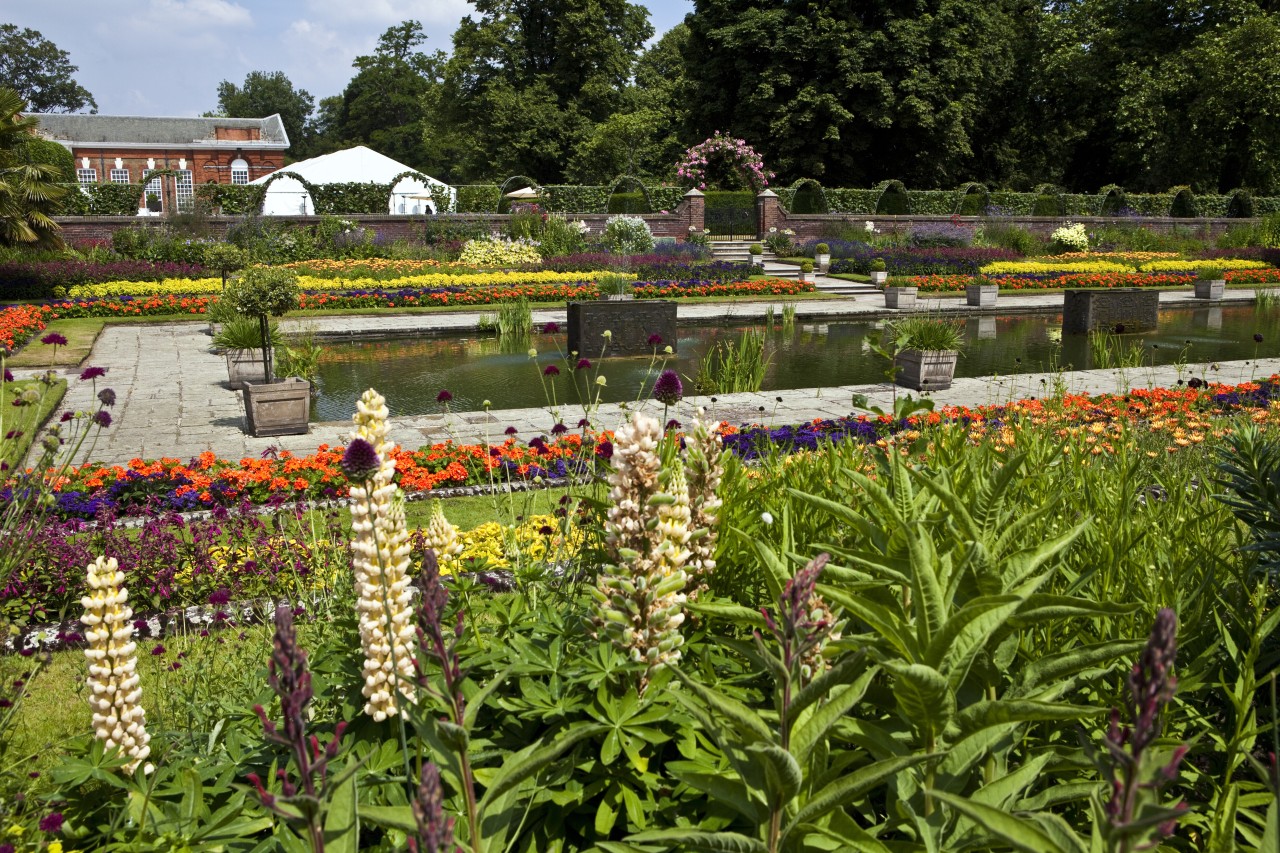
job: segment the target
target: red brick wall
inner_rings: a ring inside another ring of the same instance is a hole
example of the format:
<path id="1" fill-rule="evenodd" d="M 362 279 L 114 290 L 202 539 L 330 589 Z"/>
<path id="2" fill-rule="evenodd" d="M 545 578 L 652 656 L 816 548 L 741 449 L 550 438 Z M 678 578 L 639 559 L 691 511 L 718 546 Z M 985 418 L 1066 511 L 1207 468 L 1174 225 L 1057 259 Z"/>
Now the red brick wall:
<path id="1" fill-rule="evenodd" d="M 214 183 L 231 183 L 230 163 L 237 157 L 237 150 L 233 147 L 226 150 L 173 148 L 169 149 L 91 148 L 73 148 L 74 167 L 81 168 L 81 159 L 88 156 L 91 168 L 96 169 L 99 183 L 110 182 L 110 170 L 115 168 L 114 162 L 117 157 L 123 160 L 122 167 L 129 169 L 132 183 L 140 183 L 149 158 L 155 159 L 155 169 L 179 169 L 179 159 L 186 159 L 195 184 Z M 283 151 L 242 150 L 239 155 L 249 163 L 249 178 L 255 179 L 284 167 Z"/>

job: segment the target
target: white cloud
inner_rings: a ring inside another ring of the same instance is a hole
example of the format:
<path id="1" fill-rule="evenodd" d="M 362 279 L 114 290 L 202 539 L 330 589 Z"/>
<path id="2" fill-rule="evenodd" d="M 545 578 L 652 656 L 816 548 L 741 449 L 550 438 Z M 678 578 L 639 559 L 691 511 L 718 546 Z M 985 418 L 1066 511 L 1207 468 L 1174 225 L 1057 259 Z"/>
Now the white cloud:
<path id="1" fill-rule="evenodd" d="M 253 19 L 249 9 L 227 0 L 151 0 L 146 14 L 155 24 L 181 31 L 192 31 L 213 28 L 244 28 L 253 26 Z"/>
<path id="2" fill-rule="evenodd" d="M 450 34 L 461 18 L 473 10 L 468 0 L 367 0 L 361 3 L 348 0 L 308 0 L 307 5 L 318 18 L 334 21 L 366 21 L 388 25 L 392 25 L 411 19 L 420 21 L 429 32 L 435 25 L 447 25 Z"/>

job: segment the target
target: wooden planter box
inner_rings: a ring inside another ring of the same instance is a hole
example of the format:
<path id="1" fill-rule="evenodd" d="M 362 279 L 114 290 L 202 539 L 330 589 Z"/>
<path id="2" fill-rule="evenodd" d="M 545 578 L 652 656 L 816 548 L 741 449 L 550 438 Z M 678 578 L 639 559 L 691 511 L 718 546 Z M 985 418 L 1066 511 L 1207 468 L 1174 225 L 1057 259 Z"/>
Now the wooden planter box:
<path id="1" fill-rule="evenodd" d="M 227 363 L 229 382 L 230 387 L 235 390 L 241 390 L 249 383 L 264 383 L 266 379 L 262 351 L 258 349 L 236 349 L 227 351 L 225 355 Z"/>
<path id="2" fill-rule="evenodd" d="M 998 296 L 998 285 L 966 285 L 966 301 L 968 306 L 987 308 L 994 307 Z"/>
<path id="3" fill-rule="evenodd" d="M 1225 279 L 1217 280 L 1197 280 L 1194 284 L 1194 297 L 1197 299 L 1216 300 L 1220 300 L 1223 296 L 1225 288 Z"/>
<path id="4" fill-rule="evenodd" d="M 911 309 L 915 307 L 918 291 L 918 287 L 888 287 L 884 289 L 886 307 L 897 309 Z"/>
<path id="5" fill-rule="evenodd" d="M 914 350 L 902 350 L 895 355 L 895 384 L 917 391 L 934 391 L 945 390 L 951 387 L 958 356 L 958 351 Z"/>
<path id="6" fill-rule="evenodd" d="M 304 434 L 309 431 L 310 382 L 297 377 L 290 378 L 271 383 L 249 383 L 244 386 L 243 391 L 246 414 L 247 431 L 253 436 L 270 436 Z"/>

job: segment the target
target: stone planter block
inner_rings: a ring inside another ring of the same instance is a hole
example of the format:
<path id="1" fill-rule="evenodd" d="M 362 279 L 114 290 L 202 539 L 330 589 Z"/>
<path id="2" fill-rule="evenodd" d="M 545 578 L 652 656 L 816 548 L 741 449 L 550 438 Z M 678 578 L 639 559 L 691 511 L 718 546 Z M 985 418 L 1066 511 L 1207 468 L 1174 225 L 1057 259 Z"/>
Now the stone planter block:
<path id="1" fill-rule="evenodd" d="M 951 387 L 958 356 L 957 351 L 913 350 L 903 350 L 895 355 L 895 384 L 917 391 L 934 391 L 945 390 Z"/>
<path id="2" fill-rule="evenodd" d="M 247 431 L 254 436 L 269 436 L 306 434 L 309 429 L 310 383 L 298 376 L 271 383 L 248 383 L 243 388 L 246 416 Z"/>
<path id="3" fill-rule="evenodd" d="M 888 271 L 872 271 L 870 275 L 872 283 L 878 286 L 883 286 L 888 277 Z"/>
<path id="4" fill-rule="evenodd" d="M 1156 330 L 1158 323 L 1159 291 L 1140 288 L 1118 288 L 1109 290 L 1069 289 L 1064 291 L 1063 317 L 1063 334 L 1083 334 L 1100 329 L 1112 329 L 1118 325 L 1123 325 L 1126 332 L 1143 332 Z"/>
<path id="5" fill-rule="evenodd" d="M 902 310 L 915 308 L 918 291 L 918 287 L 889 287 L 884 290 L 886 307 Z"/>
<path id="6" fill-rule="evenodd" d="M 830 265 L 831 256 L 828 252 L 827 254 L 815 254 L 815 266 L 820 269 L 825 271 Z"/>
<path id="7" fill-rule="evenodd" d="M 647 300 L 570 302 L 568 306 L 567 350 L 591 358 L 602 357 L 641 356 L 652 355 L 656 347 L 648 340 L 655 334 L 661 337 L 662 343 L 656 348 L 660 351 L 669 345 L 675 351 L 678 345 L 677 306 L 673 300 Z M 603 336 L 606 330 L 612 335 L 607 341 Z"/>
<path id="8" fill-rule="evenodd" d="M 801 283 L 813 283 L 815 280 L 815 273 L 811 272 L 800 272 L 798 278 Z"/>
<path id="9" fill-rule="evenodd" d="M 966 300 L 968 306 L 987 308 L 994 307 L 998 296 L 998 286 L 992 285 L 966 285 Z"/>
<path id="10" fill-rule="evenodd" d="M 235 390 L 241 390 L 250 382 L 261 383 L 265 382 L 264 367 L 261 349 L 246 350 L 238 349 L 227 351 L 225 355 L 227 363 L 229 382 L 230 387 Z"/>
<path id="11" fill-rule="evenodd" d="M 1218 280 L 1197 280 L 1194 285 L 1194 297 L 1197 299 L 1216 300 L 1222 299 L 1225 288 L 1225 280 L 1220 279 Z"/>

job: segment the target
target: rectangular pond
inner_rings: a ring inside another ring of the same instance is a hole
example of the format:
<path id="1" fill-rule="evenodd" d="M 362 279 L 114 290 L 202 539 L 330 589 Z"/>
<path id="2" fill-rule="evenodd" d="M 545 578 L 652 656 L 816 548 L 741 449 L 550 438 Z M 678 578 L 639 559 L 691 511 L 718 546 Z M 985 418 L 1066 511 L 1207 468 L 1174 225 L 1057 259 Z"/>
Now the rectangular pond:
<path id="1" fill-rule="evenodd" d="M 479 410 L 487 399 L 494 409 L 540 407 L 555 403 L 577 403 L 582 395 L 599 393 L 603 402 L 619 402 L 649 395 L 653 379 L 664 366 L 676 370 L 692 394 L 702 358 L 717 341 L 737 339 L 745 329 L 764 330 L 760 325 L 681 326 L 677 356 L 599 360 L 594 352 L 575 357 L 563 352 L 564 334 L 536 335 L 521 341 L 502 340 L 491 334 L 422 337 L 346 343 L 326 342 L 311 415 L 314 421 L 349 420 L 361 393 L 372 386 L 385 396 L 396 416 L 441 412 L 437 398 L 442 390 L 450 391 L 452 411 Z M 849 322 L 800 323 L 784 331 L 779 325 L 767 332 L 765 350 L 768 362 L 762 391 L 886 382 L 888 365 L 871 347 L 886 338 L 885 320 Z M 1245 360 L 1280 355 L 1280 311 L 1244 305 L 1162 309 L 1157 332 L 1122 336 L 1123 344 L 1143 346 L 1143 365 Z M 983 376 L 1093 367 L 1087 337 L 1061 335 L 1061 314 L 965 317 L 965 343 L 956 376 Z M 582 357 L 591 365 L 576 368 Z"/>

